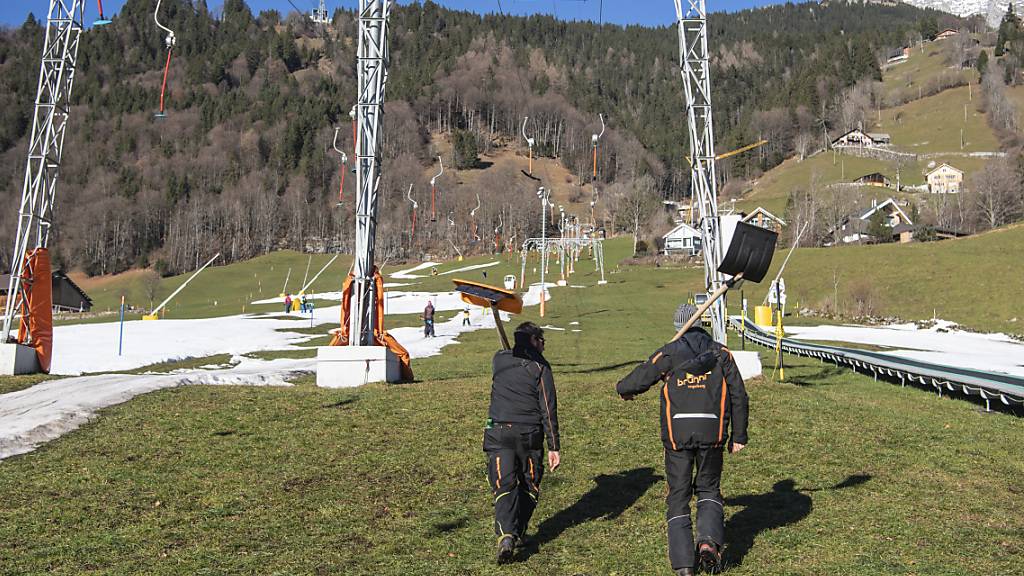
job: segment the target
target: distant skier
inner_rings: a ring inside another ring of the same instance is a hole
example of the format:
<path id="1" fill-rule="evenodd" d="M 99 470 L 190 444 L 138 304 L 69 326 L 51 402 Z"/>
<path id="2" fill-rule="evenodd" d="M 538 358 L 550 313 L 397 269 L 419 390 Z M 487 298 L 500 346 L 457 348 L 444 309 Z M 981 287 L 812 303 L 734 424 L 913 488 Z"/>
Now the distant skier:
<path id="1" fill-rule="evenodd" d="M 286 314 L 291 312 L 292 304 L 292 299 L 290 295 L 286 293 L 284 301 L 284 311 Z"/>
<path id="2" fill-rule="evenodd" d="M 738 452 L 747 444 L 748 399 L 741 376 L 729 350 L 716 342 L 702 328 L 692 327 L 679 339 L 664 346 L 617 384 L 616 391 L 626 401 L 650 389 L 659 379 L 665 382 L 661 396 L 661 424 L 669 491 L 667 497 L 667 526 L 670 563 L 677 576 L 693 576 L 695 567 L 695 553 L 689 502 L 695 490 L 697 498 L 697 551 L 700 567 L 715 574 L 721 570 L 721 550 L 724 543 L 724 510 L 720 484 L 723 462 L 723 447 L 727 445 L 731 454 Z M 677 310 L 674 321 L 678 330 L 697 310 L 692 304 L 683 304 Z M 731 419 L 731 437 L 727 436 Z"/>
<path id="3" fill-rule="evenodd" d="M 463 311 L 463 317 L 462 326 L 469 326 L 471 325 L 470 320 L 470 310 L 467 306 Z"/>
<path id="4" fill-rule="evenodd" d="M 301 312 L 306 314 L 307 310 L 308 304 L 307 298 L 305 294 L 301 294 L 300 299 Z"/>
<path id="5" fill-rule="evenodd" d="M 434 320 L 435 310 L 431 300 L 429 301 L 423 312 L 424 328 L 424 337 L 435 337 L 434 326 Z"/>

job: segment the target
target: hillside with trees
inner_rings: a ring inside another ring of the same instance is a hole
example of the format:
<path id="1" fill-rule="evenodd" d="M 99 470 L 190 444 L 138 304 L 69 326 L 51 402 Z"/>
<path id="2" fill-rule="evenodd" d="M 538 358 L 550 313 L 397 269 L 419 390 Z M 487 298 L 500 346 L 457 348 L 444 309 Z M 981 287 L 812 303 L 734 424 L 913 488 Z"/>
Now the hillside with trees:
<path id="1" fill-rule="evenodd" d="M 339 147 L 352 151 L 348 114 L 355 97 L 354 13 L 337 10 L 331 26 L 319 27 L 301 15 L 267 11 L 255 15 L 242 0 L 227 0 L 215 14 L 204 1 L 165 0 L 165 19 L 178 34 L 168 96 L 168 119 L 154 120 L 165 55 L 162 35 L 152 24 L 151 1 L 129 0 L 111 26 L 90 29 L 83 37 L 56 212 L 56 237 L 51 244 L 58 265 L 98 274 L 154 265 L 162 274 L 190 269 L 218 250 L 231 262 L 281 248 L 321 251 L 352 250 L 352 202 L 338 202 L 342 166 L 331 149 L 335 126 L 340 126 Z M 448 10 L 429 2 L 397 7 L 392 18 L 392 62 L 383 143 L 386 167 L 381 185 L 379 244 L 382 258 L 408 258 L 459 250 L 469 253 L 494 250 L 487 231 L 521 239 L 538 232 L 534 181 L 493 156 L 526 155 L 519 131 L 524 115 L 537 142 L 533 153 L 562 167 L 534 175 L 543 180 L 559 179 L 582 204 L 596 198 L 607 232 L 633 231 L 640 210 L 652 230 L 667 223 L 657 201 L 688 195 L 687 140 L 675 29 L 571 23 L 545 16 L 511 17 Z M 756 152 L 722 161 L 721 180 L 754 178 L 844 122 L 843 95 L 861 82 L 881 79 L 879 57 L 925 28 L 957 19 L 910 6 L 783 4 L 710 17 L 718 148 L 725 151 L 764 138 L 769 143 Z M 17 29 L 0 32 L 0 195 L 12 207 L 19 197 L 43 25 L 31 18 Z M 431 222 L 424 199 L 438 154 L 451 169 L 440 180 L 439 217 Z M 609 119 L 609 130 L 602 140 L 596 182 L 591 182 L 591 135 L 599 130 L 598 113 Z M 412 183 L 421 201 L 416 237 L 410 234 L 410 208 L 404 194 Z M 0 246 L 13 245 L 15 212 L 0 214 Z M 351 199 L 355 177 L 349 177 L 343 195 Z M 9 251 L 2 250 L 0 264 L 8 266 Z M 471 221 L 478 194 L 482 205 Z"/>

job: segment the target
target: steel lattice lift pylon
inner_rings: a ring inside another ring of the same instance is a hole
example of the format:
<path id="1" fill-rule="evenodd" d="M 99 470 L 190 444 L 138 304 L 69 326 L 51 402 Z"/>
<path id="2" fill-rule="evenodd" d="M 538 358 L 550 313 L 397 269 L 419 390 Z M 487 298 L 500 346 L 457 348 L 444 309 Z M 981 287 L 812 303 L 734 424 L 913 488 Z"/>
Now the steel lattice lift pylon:
<path id="1" fill-rule="evenodd" d="M 0 336 L 0 343 L 11 342 L 11 332 L 24 323 L 28 324 L 23 332 L 29 334 L 33 324 L 42 320 L 23 313 L 30 283 L 34 281 L 50 282 L 49 276 L 37 278 L 25 258 L 30 252 L 47 247 L 53 223 L 52 214 L 62 156 L 65 134 L 70 111 L 70 101 L 84 20 L 84 0 L 50 0 L 45 37 L 24 181 L 8 293 Z"/>
<path id="2" fill-rule="evenodd" d="M 360 0 L 358 20 L 358 49 L 357 54 L 358 98 L 356 106 L 357 138 L 356 146 L 357 182 L 357 206 L 354 275 L 349 318 L 349 346 L 375 346 L 373 328 L 376 324 L 376 301 L 381 295 L 375 293 L 374 278 L 374 259 L 380 165 L 380 141 L 389 61 L 388 36 L 388 18 L 394 0 Z"/>
<path id="3" fill-rule="evenodd" d="M 680 63 L 685 93 L 690 145 L 691 171 L 691 194 L 696 197 L 699 209 L 706 287 L 709 293 L 718 289 L 724 280 L 718 270 L 723 254 L 722 239 L 717 208 L 714 141 L 705 0 L 675 0 L 678 24 Z M 724 345 L 726 340 L 725 325 L 725 301 L 722 297 L 711 308 L 713 338 Z"/>

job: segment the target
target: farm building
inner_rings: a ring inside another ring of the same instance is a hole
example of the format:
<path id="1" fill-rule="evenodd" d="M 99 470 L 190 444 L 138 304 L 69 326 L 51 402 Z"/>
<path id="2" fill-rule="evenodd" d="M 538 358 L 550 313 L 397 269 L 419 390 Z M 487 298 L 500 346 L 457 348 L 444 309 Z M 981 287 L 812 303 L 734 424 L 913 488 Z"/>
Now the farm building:
<path id="1" fill-rule="evenodd" d="M 762 207 L 758 207 L 750 213 L 744 216 L 741 221 L 777 232 L 781 232 L 782 228 L 786 226 L 786 222 L 771 213 Z"/>
<path id="2" fill-rule="evenodd" d="M 913 222 L 892 197 L 880 203 L 873 201 L 871 208 L 860 214 L 854 214 L 844 218 L 838 230 L 833 229 L 829 233 L 838 232 L 836 235 L 841 243 L 856 243 L 873 240 L 869 232 L 871 218 L 880 211 L 884 216 L 885 223 L 894 230 L 894 235 L 904 225 L 912 227 Z"/>
<path id="3" fill-rule="evenodd" d="M 92 300 L 82 289 L 62 272 L 58 270 L 53 272 L 51 276 L 52 304 L 54 312 L 86 312 L 90 310 L 92 305 Z M 10 274 L 0 275 L 0 302 L 5 302 L 9 286 Z"/>
<path id="4" fill-rule="evenodd" d="M 960 193 L 963 181 L 964 172 L 948 164 L 944 163 L 934 169 L 926 173 L 926 180 L 929 192 L 936 194 Z"/>
<path id="5" fill-rule="evenodd" d="M 867 133 L 859 129 L 855 129 L 849 131 L 832 141 L 832 147 L 880 147 L 889 145 L 891 142 L 891 135 L 884 133 Z"/>
<path id="6" fill-rule="evenodd" d="M 891 187 L 891 183 L 890 179 L 881 173 L 877 172 L 858 177 L 854 182 L 858 184 L 868 185 L 882 187 Z"/>
<path id="7" fill-rule="evenodd" d="M 959 31 L 951 28 L 946 28 L 948 29 L 943 30 L 937 34 L 934 40 L 937 41 L 942 40 L 953 37 L 959 35 Z"/>

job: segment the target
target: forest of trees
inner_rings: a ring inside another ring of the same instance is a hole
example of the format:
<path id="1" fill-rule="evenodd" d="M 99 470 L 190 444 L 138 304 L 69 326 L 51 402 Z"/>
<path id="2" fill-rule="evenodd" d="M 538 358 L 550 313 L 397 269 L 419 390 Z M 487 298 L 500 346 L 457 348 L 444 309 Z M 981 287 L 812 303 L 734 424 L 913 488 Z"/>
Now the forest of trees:
<path id="1" fill-rule="evenodd" d="M 162 36 L 152 23 L 151 1 L 129 0 L 112 25 L 84 33 L 57 203 L 54 255 L 58 265 L 104 274 L 152 264 L 166 274 L 191 269 L 217 250 L 233 261 L 276 249 L 351 250 L 352 203 L 337 203 L 341 166 L 331 148 L 335 126 L 346 126 L 355 95 L 355 14 L 339 9 L 331 27 L 320 28 L 299 14 L 252 13 L 243 0 L 229 0 L 214 14 L 203 0 L 164 0 L 165 16 L 178 35 L 165 120 L 154 120 L 164 55 Z M 532 180 L 490 169 L 475 190 L 443 195 L 435 223 L 421 214 L 415 240 L 409 237 L 408 183 L 429 190 L 429 171 L 437 157 L 430 135 L 445 134 L 456 146 L 445 164 L 469 169 L 478 164 L 477 155 L 499 148 L 521 148 L 520 124 L 529 115 L 535 155 L 555 158 L 582 181 L 590 178 L 590 135 L 599 130 L 598 112 L 610 120 L 603 142 L 597 183 L 608 188 L 608 204 L 629 204 L 639 191 L 655 199 L 688 194 L 687 139 L 675 29 L 563 22 L 547 16 L 511 17 L 446 10 L 429 1 L 396 8 L 392 17 L 392 63 L 385 120 L 379 242 L 382 257 L 414 257 L 451 250 L 478 251 L 537 232 Z M 793 154 L 812 150 L 829 130 L 847 128 L 842 102 L 858 82 L 880 78 L 879 56 L 935 22 L 952 22 L 955 18 L 906 6 L 808 4 L 777 6 L 709 16 L 718 148 L 726 151 L 765 137 L 769 145 L 721 163 L 721 179 L 751 178 Z M 10 206 L 20 194 L 27 134 L 44 25 L 30 17 L 20 28 L 0 33 L 0 194 Z M 0 247 L 13 245 L 14 212 L 0 213 Z M 636 218 L 616 215 L 609 225 L 632 232 Z M 473 222 L 466 215 L 477 193 L 482 205 Z M 352 149 L 351 131 L 343 129 L 338 146 Z M 446 171 L 438 186 L 454 189 L 455 178 Z M 2 249 L 0 264 L 8 266 L 9 250 Z M 344 183 L 350 199 L 355 178 Z"/>

